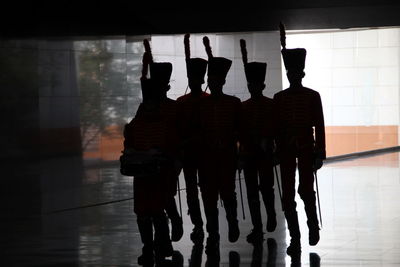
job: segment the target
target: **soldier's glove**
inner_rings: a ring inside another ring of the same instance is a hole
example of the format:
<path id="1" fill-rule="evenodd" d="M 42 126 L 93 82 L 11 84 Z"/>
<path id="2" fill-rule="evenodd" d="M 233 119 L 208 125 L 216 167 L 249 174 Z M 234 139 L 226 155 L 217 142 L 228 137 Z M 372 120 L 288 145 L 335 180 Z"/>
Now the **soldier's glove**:
<path id="1" fill-rule="evenodd" d="M 277 152 L 274 152 L 272 155 L 272 160 L 273 166 L 279 165 L 280 164 L 280 160 Z"/>
<path id="2" fill-rule="evenodd" d="M 278 147 L 274 141 L 273 147 L 272 158 L 273 167 L 274 166 L 281 164 L 280 163 L 280 156 L 279 158 L 280 153 Z"/>
<path id="3" fill-rule="evenodd" d="M 323 160 L 321 156 L 317 153 L 314 153 L 313 166 L 313 170 L 316 171 L 320 169 L 323 165 Z"/>
<path id="4" fill-rule="evenodd" d="M 183 168 L 183 164 L 181 160 L 177 158 L 177 159 L 174 160 L 174 169 L 177 176 L 179 176 L 179 175 L 181 172 Z"/>
<path id="5" fill-rule="evenodd" d="M 242 152 L 238 154 L 237 159 L 237 168 L 240 172 L 241 171 L 246 167 L 248 159 L 248 155 L 246 153 Z"/>
<path id="6" fill-rule="evenodd" d="M 245 168 L 246 163 L 244 162 L 246 161 L 240 158 L 237 160 L 237 168 L 240 172 L 241 171 Z"/>

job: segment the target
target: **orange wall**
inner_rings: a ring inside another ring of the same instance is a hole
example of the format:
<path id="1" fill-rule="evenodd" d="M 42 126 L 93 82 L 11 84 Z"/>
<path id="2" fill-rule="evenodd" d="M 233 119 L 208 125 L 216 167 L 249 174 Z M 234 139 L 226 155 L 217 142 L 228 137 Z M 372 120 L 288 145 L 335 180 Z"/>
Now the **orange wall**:
<path id="1" fill-rule="evenodd" d="M 87 151 L 82 152 L 85 159 L 101 159 L 106 161 L 119 160 L 119 158 L 123 149 L 123 140 L 124 142 L 123 133 L 123 127 L 119 126 L 111 126 L 107 128 L 107 131 L 113 133 L 112 137 L 105 135 L 100 134 L 99 146 L 97 150 Z"/>
<path id="2" fill-rule="evenodd" d="M 328 157 L 352 153 L 384 148 L 387 147 L 398 146 L 398 126 L 390 125 L 388 126 L 326 126 L 326 149 Z M 84 159 L 95 158 L 106 160 L 115 160 L 119 158 L 123 149 L 123 139 L 121 126 L 114 126 L 109 129 L 121 134 L 112 137 L 102 136 L 101 135 L 98 150 L 84 152 Z"/>
<path id="3" fill-rule="evenodd" d="M 325 126 L 327 157 L 358 152 L 379 149 L 387 147 L 398 146 L 398 126 L 391 125 L 387 126 Z"/>

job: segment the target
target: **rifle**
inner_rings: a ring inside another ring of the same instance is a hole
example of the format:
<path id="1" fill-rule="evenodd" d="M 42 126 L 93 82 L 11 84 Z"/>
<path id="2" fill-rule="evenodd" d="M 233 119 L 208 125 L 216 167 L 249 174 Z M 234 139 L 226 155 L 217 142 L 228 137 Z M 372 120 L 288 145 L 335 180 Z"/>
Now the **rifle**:
<path id="1" fill-rule="evenodd" d="M 242 188 L 241 183 L 241 171 L 242 170 L 238 169 L 239 181 L 240 194 L 241 200 L 242 212 L 243 216 L 243 220 L 245 220 L 245 214 L 243 200 Z"/>
<path id="2" fill-rule="evenodd" d="M 274 168 L 275 175 L 277 182 L 278 189 L 281 202 L 282 211 L 284 211 L 284 208 L 282 199 L 281 188 L 280 186 L 278 174 L 276 165 L 275 164 L 273 168 Z"/>
<path id="3" fill-rule="evenodd" d="M 180 185 L 179 176 L 178 174 L 177 181 L 178 197 L 179 203 L 180 213 L 181 219 L 182 217 L 182 209 L 181 198 Z"/>

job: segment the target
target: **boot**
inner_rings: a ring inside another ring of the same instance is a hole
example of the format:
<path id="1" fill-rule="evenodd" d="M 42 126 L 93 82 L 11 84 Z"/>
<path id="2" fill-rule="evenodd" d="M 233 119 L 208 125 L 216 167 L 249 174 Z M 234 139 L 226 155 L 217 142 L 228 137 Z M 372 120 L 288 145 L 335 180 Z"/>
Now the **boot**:
<path id="1" fill-rule="evenodd" d="M 267 212 L 267 224 L 266 229 L 268 232 L 272 232 L 275 231 L 277 224 L 276 215 L 275 211 L 271 211 Z"/>
<path id="2" fill-rule="evenodd" d="M 228 238 L 231 243 L 233 243 L 237 241 L 240 235 L 240 230 L 238 225 L 238 221 L 236 220 L 237 221 L 232 221 L 228 222 L 229 227 Z"/>
<path id="3" fill-rule="evenodd" d="M 262 232 L 262 221 L 260 208 L 260 204 L 259 200 L 255 199 L 248 199 L 249 205 L 249 209 L 252 223 L 254 231 L 255 230 L 257 230 Z"/>
<path id="4" fill-rule="evenodd" d="M 224 201 L 224 205 L 226 213 L 226 217 L 228 222 L 229 231 L 228 234 L 228 238 L 231 243 L 236 242 L 240 236 L 240 232 L 238 224 L 237 215 L 237 206 L 236 197 L 235 199 L 228 201 Z"/>
<path id="5" fill-rule="evenodd" d="M 293 257 L 294 256 L 299 256 L 297 255 L 301 254 L 301 245 L 300 240 L 292 238 L 289 246 L 288 247 L 286 251 L 288 255 Z"/>
<path id="6" fill-rule="evenodd" d="M 308 221 L 307 220 L 307 224 L 309 229 L 309 244 L 310 246 L 314 246 L 318 243 L 320 238 L 319 233 L 320 228 L 319 228 L 318 224 Z"/>
<path id="7" fill-rule="evenodd" d="M 258 199 L 248 199 L 249 204 L 249 208 L 251 217 L 251 222 L 252 220 L 253 227 L 252 231 L 248 234 L 246 238 L 247 242 L 252 243 L 259 243 L 263 241 L 264 240 L 263 236 L 264 234 L 262 230 L 262 222 L 260 208 L 260 203 Z"/>
<path id="8" fill-rule="evenodd" d="M 165 258 L 166 257 L 170 257 L 173 253 L 173 249 L 171 241 L 169 234 L 169 230 L 167 218 L 164 212 L 161 214 L 153 217 L 154 226 L 155 230 L 154 247 L 155 258 L 156 262 L 162 262 Z"/>
<path id="9" fill-rule="evenodd" d="M 181 217 L 176 217 L 178 218 L 171 219 L 171 223 L 172 227 L 171 232 L 171 239 L 173 242 L 177 242 L 178 241 L 182 238 L 183 234 L 183 222 Z"/>
<path id="10" fill-rule="evenodd" d="M 145 245 L 142 249 L 142 255 L 139 256 L 137 260 L 137 261 L 139 265 L 148 266 L 152 266 L 154 263 L 154 256 L 153 249 L 152 245 L 151 247 Z"/>
<path id="11" fill-rule="evenodd" d="M 309 230 L 309 245 L 314 246 L 318 243 L 320 238 L 319 233 L 320 227 L 319 229 L 319 224 L 316 211 L 315 200 L 313 202 L 312 199 L 308 201 L 305 201 L 305 209 L 307 217 L 307 223 Z"/>
<path id="12" fill-rule="evenodd" d="M 261 229 L 253 228 L 250 234 L 247 235 L 246 239 L 248 243 L 257 244 L 262 243 L 264 239 L 263 234 L 264 236 L 264 232 Z"/>
<path id="13" fill-rule="evenodd" d="M 268 232 L 272 232 L 275 231 L 277 225 L 275 207 L 275 197 L 273 189 L 267 192 L 266 196 L 263 195 L 263 199 L 265 207 L 266 207 L 267 219 L 267 224 L 266 229 Z"/>
<path id="14" fill-rule="evenodd" d="M 207 222 L 206 223 L 206 228 L 208 233 L 208 237 L 206 242 L 205 251 L 205 252 L 207 256 L 207 260 L 213 263 L 218 262 L 219 262 L 220 258 L 219 247 L 219 242 L 220 238 L 219 231 L 219 223 L 218 216 L 219 212 L 217 206 L 212 205 L 209 205 L 205 206 L 205 213 Z"/>
<path id="15" fill-rule="evenodd" d="M 206 242 L 205 252 L 207 256 L 212 262 L 215 261 L 219 261 L 220 257 L 220 250 L 219 245 L 220 237 L 218 233 L 212 233 L 214 234 L 209 234 L 209 235 Z"/>
<path id="16" fill-rule="evenodd" d="M 190 233 L 190 238 L 194 244 L 204 243 L 203 242 L 204 238 L 204 234 L 203 227 L 201 226 L 195 226 L 193 229 L 191 235 Z"/>
<path id="17" fill-rule="evenodd" d="M 152 265 L 154 262 L 154 255 L 153 251 L 154 247 L 153 240 L 153 230 L 152 221 L 150 217 L 144 216 L 146 217 L 138 216 L 137 221 L 138 226 L 141 238 L 143 244 L 142 253 L 143 254 L 138 257 L 138 264 L 141 265 Z"/>
<path id="18" fill-rule="evenodd" d="M 191 241 L 196 244 L 198 243 L 202 243 L 204 239 L 203 221 L 201 217 L 201 212 L 199 204 L 198 199 L 195 199 L 198 201 L 194 201 L 190 202 L 189 213 L 192 222 L 194 226 L 194 227 L 190 236 Z"/>
<path id="19" fill-rule="evenodd" d="M 262 266 L 263 254 L 263 243 L 261 242 L 262 243 L 257 243 L 253 244 L 253 248 L 251 260 L 250 266 Z M 270 262 L 266 263 L 269 264 L 269 263 Z"/>
<path id="20" fill-rule="evenodd" d="M 171 198 L 166 209 L 167 214 L 171 221 L 171 239 L 174 243 L 178 241 L 182 238 L 183 234 L 183 223 L 182 219 L 179 214 L 178 211 L 175 200 L 175 198 Z"/>
<path id="21" fill-rule="evenodd" d="M 301 238 L 299 227 L 297 212 L 295 211 L 285 211 L 285 216 L 287 221 L 290 237 L 291 235 L 291 241 L 289 246 L 287 249 L 287 254 L 291 256 L 293 256 L 297 255 L 301 253 L 301 247 L 300 236 Z"/>

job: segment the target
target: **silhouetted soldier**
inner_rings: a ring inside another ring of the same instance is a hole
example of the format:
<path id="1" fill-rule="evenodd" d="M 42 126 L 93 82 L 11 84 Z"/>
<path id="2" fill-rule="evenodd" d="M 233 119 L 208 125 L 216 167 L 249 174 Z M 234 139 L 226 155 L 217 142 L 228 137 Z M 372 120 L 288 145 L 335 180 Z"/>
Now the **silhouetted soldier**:
<path id="1" fill-rule="evenodd" d="M 178 134 L 177 129 L 178 125 L 177 120 L 177 104 L 175 100 L 168 98 L 167 93 L 170 88 L 170 79 L 172 71 L 172 64 L 168 62 L 150 62 L 150 72 L 152 76 L 152 84 L 154 89 L 158 91 L 160 111 L 164 119 L 166 120 L 171 132 L 173 132 L 175 136 Z M 171 240 L 175 242 L 179 241 L 183 235 L 183 224 L 181 216 L 179 215 L 175 200 L 175 197 L 177 193 L 177 185 L 181 168 L 181 164 L 177 158 L 170 166 L 172 172 L 168 172 L 174 177 L 170 178 L 175 182 L 171 183 L 171 188 L 167 188 L 170 193 L 170 199 L 167 201 L 166 210 L 168 216 L 171 221 Z"/>
<path id="2" fill-rule="evenodd" d="M 240 41 L 245 73 L 248 87 L 251 97 L 242 103 L 242 116 L 239 163 L 243 168 L 247 191 L 247 196 L 253 228 L 251 232 L 247 237 L 247 241 L 251 243 L 263 241 L 262 219 L 260 209 L 259 191 L 262 196 L 268 218 L 266 228 L 268 232 L 274 231 L 277 223 L 276 221 L 274 187 L 273 156 L 274 137 L 275 133 L 273 100 L 263 95 L 262 91 L 265 89 L 265 79 L 267 64 L 260 62 L 254 62 L 248 63 L 247 57 L 246 44 L 245 40 L 241 39 Z"/>
<path id="3" fill-rule="evenodd" d="M 236 97 L 224 94 L 222 90 L 225 83 L 227 74 L 231 66 L 232 61 L 226 58 L 220 57 L 213 57 L 211 51 L 208 38 L 204 37 L 203 39 L 208 56 L 208 78 L 207 82 L 211 92 L 210 96 L 203 99 L 201 103 L 202 149 L 202 161 L 200 171 L 200 186 L 204 205 L 204 209 L 207 221 L 206 227 L 208 234 L 206 249 L 206 254 L 210 256 L 219 256 L 219 244 L 218 195 L 220 196 L 223 202 L 229 227 L 229 242 L 236 242 L 240 234 L 237 217 L 237 202 L 235 188 L 235 178 L 237 158 L 236 144 L 238 140 L 240 109 L 241 101 Z"/>
<path id="4" fill-rule="evenodd" d="M 279 133 L 278 144 L 283 194 L 283 207 L 291 238 L 290 246 L 286 249 L 289 255 L 295 255 L 301 252 L 300 233 L 295 198 L 295 181 L 296 163 L 299 171 L 299 185 L 298 192 L 304 203 L 309 231 L 309 245 L 316 245 L 319 240 L 319 224 L 316 209 L 316 200 L 314 188 L 314 177 L 313 172 L 322 167 L 322 160 L 325 159 L 325 139 L 323 110 L 319 93 L 311 89 L 302 86 L 302 80 L 305 74 L 304 70 L 306 50 L 302 48 L 292 49 L 286 49 L 285 38 L 285 31 L 281 23 L 281 32 L 282 54 L 290 87 L 274 95 L 274 99 L 277 107 L 278 129 Z"/>
<path id="5" fill-rule="evenodd" d="M 134 174 L 134 211 L 137 216 L 137 222 L 141 238 L 143 243 L 142 254 L 138 259 L 139 265 L 152 264 L 155 256 L 156 261 L 163 261 L 165 257 L 171 256 L 173 252 L 172 244 L 170 240 L 168 222 L 165 212 L 166 206 L 171 197 L 171 191 L 166 189 L 172 188 L 175 182 L 172 173 L 171 164 L 176 156 L 177 137 L 176 130 L 162 114 L 160 104 L 160 95 L 157 89 L 160 79 L 171 74 L 172 68 L 171 63 L 152 63 L 152 57 L 148 42 L 144 40 L 146 51 L 143 57 L 143 68 L 141 80 L 141 85 L 143 100 L 135 116 L 130 123 L 125 126 L 124 133 L 124 153 L 129 153 L 133 159 L 134 165 L 133 170 Z M 146 78 L 149 64 L 150 68 L 151 78 Z M 154 228 L 154 240 L 153 237 L 153 226 Z"/>
<path id="6" fill-rule="evenodd" d="M 160 102 L 160 112 L 166 121 L 171 133 L 178 136 L 177 102 L 174 100 L 167 97 L 167 93 L 170 88 L 170 78 L 172 71 L 172 64 L 168 62 L 150 63 L 150 74 L 157 78 L 152 78 L 155 89 L 159 90 Z M 166 208 L 167 215 L 171 221 L 171 240 L 175 242 L 179 241 L 183 235 L 183 222 L 181 216 L 179 215 L 175 200 L 175 197 L 177 193 L 177 185 L 181 169 L 181 165 L 180 161 L 176 160 L 169 166 L 172 171 L 168 173 L 173 176 L 170 178 L 173 182 L 169 188 L 165 188 L 170 192 Z M 178 146 L 176 146 L 176 153 L 178 149 Z"/>
<path id="7" fill-rule="evenodd" d="M 179 130 L 181 138 L 183 155 L 182 156 L 184 179 L 185 177 L 187 202 L 190 218 L 194 226 L 193 230 L 190 237 L 193 242 L 202 242 L 204 238 L 203 222 L 201 214 L 200 204 L 198 192 L 198 174 L 200 158 L 200 100 L 210 94 L 202 91 L 202 86 L 207 68 L 207 60 L 200 58 L 190 58 L 190 45 L 189 41 L 190 35 L 186 34 L 184 39 L 186 63 L 188 82 L 191 92 L 178 98 Z"/>

